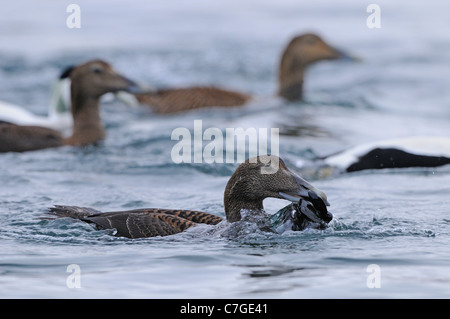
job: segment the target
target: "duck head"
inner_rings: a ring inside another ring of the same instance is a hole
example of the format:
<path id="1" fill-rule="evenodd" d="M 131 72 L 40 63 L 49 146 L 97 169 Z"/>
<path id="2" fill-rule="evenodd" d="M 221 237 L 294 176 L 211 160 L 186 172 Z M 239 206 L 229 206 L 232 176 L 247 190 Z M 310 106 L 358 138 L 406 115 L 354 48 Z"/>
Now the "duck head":
<path id="1" fill-rule="evenodd" d="M 315 34 L 311 33 L 307 33 L 293 38 L 287 46 L 282 55 L 279 73 L 279 95 L 288 100 L 296 100 L 302 98 L 302 87 L 305 68 L 310 65 L 321 60 L 332 60 L 339 59 L 356 60 L 356 59 L 326 43 L 322 38 Z"/>
<path id="2" fill-rule="evenodd" d="M 107 63 L 101 60 L 92 60 L 77 66 L 68 69 L 63 73 L 62 77 L 70 77 L 71 85 L 71 109 L 73 117 L 73 132 L 72 136 L 65 140 L 64 144 L 80 146 L 91 144 L 103 139 L 106 135 L 101 121 L 99 109 L 99 101 L 101 96 L 109 92 L 126 91 L 135 92 L 139 89 L 136 83 L 118 73 Z"/>
<path id="3" fill-rule="evenodd" d="M 66 77 L 70 77 L 72 83 L 71 88 L 71 93 L 73 97 L 81 94 L 86 98 L 92 98 L 97 99 L 104 94 L 109 92 L 126 91 L 132 93 L 136 93 L 139 89 L 138 85 L 134 82 L 116 72 L 107 62 L 100 60 L 93 60 L 77 66 L 67 69 L 64 74 Z"/>
<path id="4" fill-rule="evenodd" d="M 57 100 L 57 112 L 63 112 L 70 109 L 70 97 L 71 77 L 74 70 L 82 66 L 82 65 L 78 66 L 70 66 L 64 69 L 56 82 L 53 94 Z M 134 107 L 138 105 L 138 102 L 133 94 L 136 93 L 144 93 L 148 91 L 139 85 L 123 76 L 121 76 L 122 80 L 125 80 L 125 83 L 114 83 L 112 88 L 107 89 L 107 92 L 111 92 L 115 94 L 116 97 L 127 105 Z M 102 70 L 107 69 L 112 70 L 111 66 L 106 62 L 99 60 L 90 61 L 93 73 L 98 74 L 97 78 L 107 77 L 107 74 Z M 121 85 L 125 84 L 125 90 L 117 89 L 117 85 L 121 86 Z M 95 78 L 90 77 L 89 81 L 95 82 Z M 69 101 L 66 101 L 66 96 L 69 96 Z M 77 80 L 83 82 L 82 77 Z M 66 94 L 66 87 L 69 87 Z M 90 72 L 85 72 L 86 76 Z M 93 63 L 97 61 L 97 65 Z"/>
<path id="5" fill-rule="evenodd" d="M 301 35 L 297 36 L 292 39 L 286 48 L 284 52 L 282 64 L 284 63 L 288 65 L 295 66 L 295 64 L 306 66 L 322 60 L 344 59 L 350 58 L 350 56 L 340 50 L 335 48 L 327 43 L 318 35 L 311 33 Z"/>
<path id="6" fill-rule="evenodd" d="M 241 220 L 241 210 L 256 211 L 263 211 L 263 200 L 268 197 L 286 199 L 297 204 L 301 200 L 305 200 L 312 206 L 308 211 L 312 218 L 328 220 L 329 216 L 326 208 L 329 204 L 326 195 L 299 176 L 287 168 L 283 160 L 275 155 L 250 158 L 239 166 L 231 177 L 225 189 L 224 198 L 224 204 L 226 216 L 229 223 Z M 268 170 L 269 166 L 273 169 Z"/>

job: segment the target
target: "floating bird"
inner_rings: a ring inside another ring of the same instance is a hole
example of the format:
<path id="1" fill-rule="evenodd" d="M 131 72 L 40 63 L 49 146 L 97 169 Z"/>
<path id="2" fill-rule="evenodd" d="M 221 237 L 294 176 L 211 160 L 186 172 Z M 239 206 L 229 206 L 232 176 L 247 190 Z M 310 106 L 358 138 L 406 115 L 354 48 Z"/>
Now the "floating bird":
<path id="1" fill-rule="evenodd" d="M 229 223 L 233 223 L 244 220 L 256 223 L 263 231 L 275 231 L 271 226 L 269 216 L 264 212 L 263 200 L 268 197 L 285 199 L 300 204 L 299 212 L 306 214 L 299 222 L 298 227 L 292 227 L 293 231 L 303 229 L 304 219 L 326 224 L 331 221 L 332 217 L 325 206 L 329 205 L 325 194 L 287 168 L 283 160 L 278 157 L 272 155 L 252 158 L 244 162 L 237 168 L 227 183 L 224 194 L 224 206 L 226 219 Z M 134 238 L 165 236 L 179 233 L 198 224 L 205 224 L 216 225 L 224 219 L 210 213 L 188 210 L 160 209 L 154 208 L 112 212 L 101 212 L 95 209 L 75 206 L 58 206 L 49 209 L 50 213 L 57 217 L 69 217 L 93 224 L 99 229 L 116 229 L 115 236 Z M 283 214 L 283 224 L 288 220 L 295 222 L 299 218 L 298 214 L 291 219 Z M 269 167 L 276 167 L 276 170 L 269 173 L 263 171 Z M 280 225 L 278 221 L 277 230 Z M 298 202 L 302 200 L 304 204 Z"/>
<path id="2" fill-rule="evenodd" d="M 379 169 L 421 167 L 437 167 L 450 164 L 450 138 L 444 137 L 418 136 L 416 137 L 411 137 L 380 141 L 358 145 L 337 153 L 328 156 L 315 158 L 312 162 L 297 161 L 296 166 L 306 171 L 311 170 L 319 171 L 319 175 L 333 175 L 344 173 L 373 169 Z"/>
<path id="3" fill-rule="evenodd" d="M 52 86 L 50 93 L 50 101 L 47 116 L 37 115 L 18 105 L 3 101 L 0 101 L 0 123 L 9 123 L 18 125 L 35 126 L 44 127 L 59 131 L 65 136 L 70 136 L 73 129 L 73 118 L 70 105 L 71 105 L 70 88 L 71 86 L 70 73 L 74 66 L 71 66 L 66 68 Z M 112 98 L 108 95 L 113 95 L 126 104 L 126 105 L 136 107 L 139 103 L 136 98 L 131 94 L 124 91 L 120 91 L 113 93 L 108 93 L 102 96 L 102 101 Z"/>
<path id="4" fill-rule="evenodd" d="M 139 90 L 136 84 L 130 80 L 115 72 L 109 64 L 100 60 L 93 60 L 80 65 L 68 70 L 71 82 L 71 111 L 73 119 L 73 131 L 72 135 L 66 138 L 58 131 L 46 127 L 26 125 L 17 125 L 9 123 L 0 123 L 0 152 L 21 152 L 68 145 L 77 146 L 83 146 L 97 142 L 101 140 L 105 137 L 104 129 L 100 118 L 99 107 L 99 100 L 102 95 L 109 92 L 126 91 L 135 93 Z"/>
<path id="5" fill-rule="evenodd" d="M 282 55 L 279 70 L 279 82 L 278 95 L 286 100 L 291 101 L 299 100 L 302 98 L 304 77 L 305 71 L 309 65 L 322 60 L 345 59 L 355 59 L 339 50 L 334 48 L 328 44 L 317 35 L 309 33 L 294 37 L 287 46 Z M 252 100 L 252 96 L 244 93 L 232 91 L 214 87 L 190 87 L 186 88 L 166 89 L 155 90 L 147 93 L 135 95 L 140 103 L 149 105 L 153 108 L 155 112 L 163 114 L 181 112 L 199 108 L 210 107 L 228 107 L 241 106 Z"/>

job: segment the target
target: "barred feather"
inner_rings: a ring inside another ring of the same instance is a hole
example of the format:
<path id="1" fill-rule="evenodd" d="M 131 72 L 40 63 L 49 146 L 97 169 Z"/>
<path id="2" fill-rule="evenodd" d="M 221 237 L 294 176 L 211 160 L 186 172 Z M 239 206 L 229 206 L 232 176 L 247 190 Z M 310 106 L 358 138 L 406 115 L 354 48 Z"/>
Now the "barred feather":
<path id="1" fill-rule="evenodd" d="M 95 224 L 98 229 L 117 229 L 116 236 L 135 238 L 162 236 L 172 235 L 183 231 L 190 227 L 194 226 L 198 223 L 202 223 L 215 225 L 224 219 L 217 216 L 203 212 L 186 210 L 150 209 L 139 209 L 127 211 L 109 212 L 104 213 L 91 208 L 72 206 L 58 206 L 58 205 L 49 209 L 49 213 L 57 217 L 69 217 Z"/>

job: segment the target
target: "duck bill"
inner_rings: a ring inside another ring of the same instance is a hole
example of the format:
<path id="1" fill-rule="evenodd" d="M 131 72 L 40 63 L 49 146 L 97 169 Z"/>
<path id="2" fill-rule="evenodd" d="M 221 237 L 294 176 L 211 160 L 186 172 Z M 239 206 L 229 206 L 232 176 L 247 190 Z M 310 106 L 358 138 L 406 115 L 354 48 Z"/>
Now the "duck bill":
<path id="1" fill-rule="evenodd" d="M 122 80 L 125 84 L 126 85 L 122 88 L 118 89 L 118 91 L 122 91 L 127 92 L 133 94 L 137 94 L 145 92 L 145 91 L 142 87 L 132 80 L 129 79 L 123 76 L 121 76 Z"/>
<path id="2" fill-rule="evenodd" d="M 335 58 L 341 60 L 346 61 L 357 62 L 361 62 L 362 60 L 361 58 L 353 56 L 345 52 L 335 48 L 333 48 L 333 49 L 335 53 Z"/>
<path id="3" fill-rule="evenodd" d="M 294 177 L 296 183 L 298 188 L 294 191 L 279 192 L 279 195 L 283 198 L 293 202 L 298 202 L 301 198 L 311 202 L 318 201 L 322 201 L 324 206 L 330 206 L 326 196 L 323 192 L 316 188 L 305 180 L 299 176 L 291 172 L 292 177 Z"/>
<path id="4" fill-rule="evenodd" d="M 279 192 L 280 196 L 285 199 L 295 203 L 298 203 L 304 200 L 311 204 L 311 208 L 302 210 L 302 211 L 307 217 L 313 221 L 318 222 L 323 222 L 327 223 L 331 220 L 330 216 L 332 216 L 327 210 L 326 206 L 330 206 L 330 205 L 325 194 L 297 175 L 291 172 L 290 172 L 295 181 L 297 185 L 297 189 L 291 191 Z"/>
<path id="5" fill-rule="evenodd" d="M 140 105 L 140 103 L 136 95 L 145 94 L 155 92 L 154 88 L 142 83 L 137 83 L 128 79 L 127 79 L 131 85 L 127 90 L 120 90 L 115 93 L 115 95 L 117 98 L 128 106 L 132 107 L 136 107 Z"/>

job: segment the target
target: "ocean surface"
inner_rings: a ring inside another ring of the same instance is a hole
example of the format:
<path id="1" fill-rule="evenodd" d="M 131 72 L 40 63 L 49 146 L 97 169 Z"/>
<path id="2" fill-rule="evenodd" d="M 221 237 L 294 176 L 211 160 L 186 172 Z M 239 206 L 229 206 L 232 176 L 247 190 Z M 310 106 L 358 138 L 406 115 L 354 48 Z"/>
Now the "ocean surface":
<path id="1" fill-rule="evenodd" d="M 107 211 L 152 207 L 200 210 L 223 216 L 223 193 L 226 183 L 239 163 L 175 163 L 170 152 L 177 142 L 171 139 L 172 130 L 181 127 L 194 131 L 194 120 L 202 120 L 202 128 L 279 128 L 279 153 L 291 169 L 301 173 L 294 165 L 300 161 L 322 156 L 362 143 L 386 139 L 416 136 L 450 136 L 450 35 L 450 1 L 379 1 L 381 28 L 368 28 L 367 2 L 321 0 L 312 2 L 255 0 L 131 1 L 77 1 L 81 9 L 81 29 L 66 27 L 68 1 L 4 1 L 0 6 L 0 100 L 21 105 L 38 114 L 47 114 L 50 86 L 64 67 L 94 58 L 104 59 L 129 78 L 156 87 L 179 87 L 193 85 L 213 85 L 254 94 L 258 101 L 246 109 L 204 110 L 171 116 L 156 115 L 144 107 L 131 108 L 116 100 L 104 100 L 101 111 L 108 137 L 99 145 L 82 148 L 67 147 L 33 152 L 0 154 L 0 298 L 450 298 L 450 167 L 366 171 L 327 177 L 304 176 L 327 195 L 334 218 L 327 229 L 273 234 L 250 230 L 228 239 L 212 226 L 199 226 L 173 236 L 132 240 L 112 236 L 112 231 L 99 231 L 87 224 L 69 219 L 43 220 L 48 207 L 57 204 L 85 206 Z M 361 58 L 360 62 L 326 61 L 307 70 L 303 102 L 287 103 L 273 97 L 277 89 L 277 69 L 281 52 L 293 35 L 314 31 L 335 47 Z M 264 202 L 267 213 L 275 213 L 289 202 L 270 198 Z"/>

